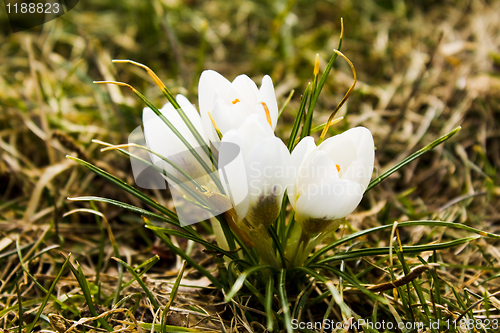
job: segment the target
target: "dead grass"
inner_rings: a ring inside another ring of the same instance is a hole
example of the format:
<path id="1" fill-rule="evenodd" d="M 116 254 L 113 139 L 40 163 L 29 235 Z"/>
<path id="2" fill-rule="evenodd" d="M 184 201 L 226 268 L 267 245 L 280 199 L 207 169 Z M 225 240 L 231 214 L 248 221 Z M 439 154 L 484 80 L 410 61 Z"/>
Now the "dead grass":
<path id="1" fill-rule="evenodd" d="M 358 209 L 349 219 L 350 231 L 406 220 L 427 219 L 454 221 L 493 233 L 500 233 L 498 168 L 500 164 L 499 116 L 500 96 L 500 1 L 440 1 L 425 8 L 401 1 L 356 4 L 347 1 L 315 2 L 298 1 L 289 13 L 285 3 L 271 2 L 130 1 L 122 2 L 103 0 L 82 2 L 72 12 L 37 29 L 0 36 L 0 294 L 0 326 L 8 332 L 18 328 L 19 310 L 5 310 L 19 304 L 16 281 L 22 297 L 24 326 L 31 323 L 44 295 L 22 271 L 15 249 L 17 243 L 29 271 L 47 290 L 65 261 L 59 251 L 78 260 L 100 303 L 107 304 L 117 285 L 117 267 L 109 239 L 91 214 L 61 216 L 69 210 L 87 205 L 66 201 L 67 196 L 98 195 L 142 206 L 140 202 L 66 159 L 65 154 L 77 154 L 133 184 L 128 161 L 112 153 L 100 153 L 92 138 L 122 144 L 130 131 L 141 123 L 142 103 L 129 92 L 114 86 L 91 85 L 92 80 L 116 80 L 130 83 L 158 105 L 166 102 L 144 72 L 130 66 L 111 63 L 111 59 L 132 59 L 149 65 L 173 91 L 187 94 L 195 103 L 197 79 L 202 69 L 214 69 L 231 78 L 242 72 L 259 79 L 265 73 L 272 75 L 281 104 L 293 88 L 297 92 L 284 114 L 279 131 L 284 134 L 291 128 L 301 93 L 311 78 L 315 53 L 320 53 L 322 70 L 338 42 L 340 17 L 344 16 L 346 32 L 342 50 L 355 64 L 359 79 L 356 90 L 339 114 L 347 117 L 331 133 L 359 125 L 367 126 L 375 137 L 377 170 L 381 173 L 431 141 L 460 125 L 464 128 L 450 141 L 392 176 L 367 195 Z M 134 266 L 157 254 L 161 259 L 147 274 L 146 281 L 164 305 L 167 301 L 171 286 L 182 263 L 143 227 L 140 217 L 110 206 L 100 205 L 95 207 L 108 218 L 124 260 Z M 497 242 L 480 238 L 463 247 L 439 252 L 436 258 L 444 264 L 439 276 L 460 291 L 483 296 L 498 290 L 500 253 Z M 247 318 L 231 318 L 231 308 L 219 301 L 214 290 L 183 288 L 177 297 L 169 324 L 218 330 L 224 325 L 228 331 L 264 330 L 262 325 Z M 318 104 L 313 126 L 324 123 L 352 82 L 349 66 L 338 60 Z M 70 298 L 65 308 L 50 300 L 43 314 L 57 313 L 72 321 L 91 316 L 83 307 L 82 293 L 72 274 L 67 270 L 55 288 L 54 296 Z M 405 245 L 462 237 L 462 232 L 421 227 L 401 230 L 401 239 Z M 365 283 L 378 284 L 391 279 L 375 258 L 348 264 L 350 270 L 356 270 Z M 136 282 L 122 291 L 122 296 L 132 296 L 127 304 L 138 310 L 131 315 L 141 322 L 152 322 L 154 314 Z M 443 311 L 459 312 L 459 303 L 451 286 L 443 296 Z M 389 246 L 389 234 L 366 237 L 370 247 Z M 498 315 L 499 303 L 492 297 L 489 309 L 480 304 L 474 313 Z M 209 285 L 191 270 L 182 283 L 193 285 Z M 214 266 L 212 258 L 195 247 L 193 254 L 208 267 Z M 162 193 L 151 193 L 162 205 L 173 206 Z M 132 316 L 123 316 L 122 326 L 134 331 Z M 303 316 L 311 318 L 325 314 L 316 308 Z M 359 300 L 354 295 L 348 302 L 356 311 Z M 37 329 L 49 329 L 46 320 L 41 320 Z M 252 315 L 261 316 L 263 309 L 254 309 Z M 0 13 L 1 22 L 6 22 L 5 12 Z M 133 279 L 125 273 L 124 282 Z M 340 315 L 334 307 L 333 317 Z M 422 254 L 428 260 L 432 253 Z"/>

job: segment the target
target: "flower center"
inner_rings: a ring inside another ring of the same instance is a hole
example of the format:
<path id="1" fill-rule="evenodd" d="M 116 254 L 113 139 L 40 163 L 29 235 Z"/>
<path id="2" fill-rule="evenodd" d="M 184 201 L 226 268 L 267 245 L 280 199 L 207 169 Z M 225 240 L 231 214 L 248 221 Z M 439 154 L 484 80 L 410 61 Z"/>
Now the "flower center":
<path id="1" fill-rule="evenodd" d="M 232 103 L 233 105 L 241 101 L 237 98 L 236 99 L 232 101 Z"/>
<path id="2" fill-rule="evenodd" d="M 341 167 L 337 164 L 336 163 L 336 168 L 339 173 L 341 171 Z"/>
<path id="3" fill-rule="evenodd" d="M 262 106 L 263 105 L 266 115 L 267 120 L 269 124 L 271 127 L 271 128 L 273 127 L 272 124 L 270 112 L 266 104 L 267 103 L 261 102 Z"/>

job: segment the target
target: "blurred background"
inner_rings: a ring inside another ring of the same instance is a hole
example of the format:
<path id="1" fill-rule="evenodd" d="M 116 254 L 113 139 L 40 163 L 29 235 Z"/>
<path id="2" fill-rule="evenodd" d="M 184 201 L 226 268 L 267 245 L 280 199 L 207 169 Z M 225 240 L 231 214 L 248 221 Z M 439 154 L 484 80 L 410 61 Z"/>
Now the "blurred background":
<path id="1" fill-rule="evenodd" d="M 197 83 L 202 69 L 214 69 L 232 81 L 239 74 L 247 74 L 259 84 L 264 74 L 272 75 L 280 108 L 293 88 L 295 92 L 278 125 L 277 135 L 286 141 L 306 85 L 312 78 L 315 55 L 320 54 L 320 75 L 338 45 L 342 17 L 345 31 L 341 50 L 355 65 L 358 81 L 354 92 L 338 114 L 346 118 L 330 130 L 330 136 L 355 126 L 366 126 L 375 135 L 377 172 L 382 172 L 437 138 L 460 125 L 463 129 L 448 142 L 402 169 L 368 194 L 349 222 L 354 230 L 411 219 L 439 219 L 461 222 L 496 234 L 500 229 L 498 169 L 500 165 L 499 119 L 500 113 L 500 1 L 467 0 L 419 1 L 386 0 L 380 1 L 294 1 L 102 0 L 83 0 L 70 12 L 42 26 L 11 34 L 6 10 L 0 9 L 0 250 L 2 288 L 11 289 L 12 270 L 18 266 L 12 253 L 16 240 L 23 246 L 59 244 L 60 248 L 44 259 L 45 264 L 34 267 L 38 274 L 54 275 L 62 260 L 56 251 L 73 252 L 89 274 L 95 273 L 100 232 L 93 216 L 81 214 L 62 218 L 63 213 L 88 204 L 70 202 L 65 198 L 83 195 L 97 195 L 144 206 L 136 199 L 65 158 L 66 153 L 78 156 L 133 184 L 129 160 L 115 152 L 99 152 L 100 146 L 91 142 L 94 138 L 115 144 L 126 143 L 129 132 L 141 124 L 143 104 L 128 88 L 91 84 L 95 80 L 114 80 L 129 83 L 160 107 L 167 101 L 143 69 L 126 64 L 112 64 L 111 59 L 131 59 L 152 68 L 173 93 L 182 93 L 197 105 Z M 129 261 L 159 253 L 163 260 L 154 267 L 159 272 L 169 271 L 176 262 L 174 256 L 158 246 L 153 237 L 142 226 L 140 217 L 111 206 L 97 205 L 116 230 L 116 237 Z M 316 109 L 313 126 L 323 124 L 353 82 L 350 66 L 339 56 L 328 79 Z M 478 251 L 485 251 L 489 257 L 500 260 L 500 255 L 491 242 L 459 253 L 472 263 Z M 438 237 L 424 227 L 402 236 L 406 245 L 414 244 L 424 237 Z M 163 193 L 151 193 L 160 202 L 172 208 L 172 203 Z M 110 268 L 105 260 L 102 269 L 112 275 L 115 264 Z M 383 239 L 377 239 L 372 246 L 388 245 Z"/>

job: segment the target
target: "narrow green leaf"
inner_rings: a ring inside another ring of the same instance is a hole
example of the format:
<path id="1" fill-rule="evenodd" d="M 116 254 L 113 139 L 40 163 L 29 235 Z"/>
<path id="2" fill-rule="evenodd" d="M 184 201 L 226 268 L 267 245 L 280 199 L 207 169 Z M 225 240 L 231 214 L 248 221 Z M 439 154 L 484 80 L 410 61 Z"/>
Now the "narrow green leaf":
<path id="1" fill-rule="evenodd" d="M 265 305 L 267 321 L 267 330 L 271 332 L 273 331 L 274 319 L 274 315 L 272 310 L 273 290 L 274 280 L 272 276 L 269 276 L 267 281 L 266 284 L 265 301 Z"/>
<path id="2" fill-rule="evenodd" d="M 78 163 L 87 168 L 93 172 L 105 178 L 109 181 L 113 183 L 127 192 L 133 195 L 142 201 L 166 215 L 172 219 L 178 221 L 178 218 L 176 214 L 159 204 L 149 197 L 136 189 L 124 181 L 95 166 L 90 163 L 75 157 L 67 155 L 66 157 Z"/>
<path id="3" fill-rule="evenodd" d="M 360 258 L 366 256 L 383 255 L 387 255 L 390 251 L 390 247 L 381 247 L 379 248 L 369 248 L 351 251 L 337 254 L 318 261 L 318 264 L 322 264 L 334 261 L 340 260 Z M 479 236 L 474 236 L 470 237 L 462 238 L 447 242 L 433 244 L 423 245 L 407 246 L 403 246 L 403 251 L 406 253 L 419 253 L 429 251 L 444 249 L 467 243 L 471 241 L 479 238 Z"/>
<path id="4" fill-rule="evenodd" d="M 200 237 L 197 237 L 177 230 L 158 227 L 151 225 L 147 225 L 146 227 L 151 230 L 162 233 L 191 240 L 198 243 L 202 245 L 206 248 L 223 254 L 232 259 L 237 259 L 238 257 L 236 253 L 231 253 L 211 243 L 204 240 Z"/>
<path id="5" fill-rule="evenodd" d="M 53 281 L 42 302 L 38 310 L 32 323 L 27 327 L 26 331 L 29 333 L 32 331 L 41 315 L 44 309 L 55 288 L 57 283 L 61 277 L 65 269 L 69 262 L 70 255 L 68 255 L 68 256 L 65 260 L 61 268 Z"/>
<path id="6" fill-rule="evenodd" d="M 310 94 L 311 84 L 309 83 L 306 88 L 303 95 L 302 96 L 301 103 L 298 110 L 297 115 L 294 122 L 289 139 L 288 146 L 287 144 L 288 149 L 290 152 L 293 150 L 297 136 L 303 116 L 308 98 Z"/>
<path id="7" fill-rule="evenodd" d="M 441 221 L 424 220 L 420 221 L 407 221 L 398 223 L 398 228 L 408 226 L 426 226 L 445 227 L 465 230 L 482 236 L 496 239 L 500 239 L 500 235 L 498 235 L 482 231 L 459 223 Z M 370 229 L 362 230 L 358 232 L 346 236 L 340 239 L 325 246 L 312 255 L 306 263 L 306 266 L 311 263 L 316 261 L 319 257 L 328 251 L 340 245 L 370 233 L 387 229 L 391 229 L 393 226 L 392 224 L 375 227 Z"/>
<path id="8" fill-rule="evenodd" d="M 371 299 L 374 301 L 377 301 L 383 304 L 387 304 L 387 300 L 384 298 L 380 296 L 375 294 L 364 287 L 361 284 L 348 274 L 334 267 L 326 265 L 315 265 L 314 267 L 320 268 L 331 272 L 347 281 L 355 287 L 361 291 Z"/>
<path id="9" fill-rule="evenodd" d="M 287 333 L 293 333 L 293 330 L 291 324 L 291 319 L 288 299 L 286 291 L 286 269 L 281 269 L 279 279 L 278 291 L 283 311 L 284 320 L 283 322 L 285 326 Z"/>
<path id="10" fill-rule="evenodd" d="M 281 260 L 282 267 L 286 267 L 286 263 L 285 256 L 282 243 L 281 243 L 279 238 L 274 227 L 271 225 L 269 229 L 269 234 L 270 234 L 276 248 L 278 250 L 279 256 Z"/>
<path id="11" fill-rule="evenodd" d="M 236 294 L 242 287 L 247 278 L 254 273 L 266 269 L 273 269 L 272 266 L 268 265 L 260 265 L 262 266 L 257 266 L 251 267 L 247 269 L 242 273 L 240 274 L 231 289 L 225 297 L 225 302 L 229 302 Z"/>
<path id="12" fill-rule="evenodd" d="M 161 324 L 161 332 L 163 333 L 167 333 L 166 322 L 168 312 L 175 299 L 177 294 L 178 288 L 182 279 L 187 262 L 185 261 L 184 261 L 180 271 L 179 272 L 171 291 L 168 303 L 167 304 L 163 310 L 163 314 Z"/>
<path id="13" fill-rule="evenodd" d="M 132 267 L 125 262 L 119 258 L 113 257 L 113 259 L 124 266 L 134 278 L 136 280 L 143 290 L 153 306 L 155 310 L 158 310 L 160 307 L 159 303 L 146 285 Z"/>
<path id="14" fill-rule="evenodd" d="M 136 271 L 140 269 L 142 269 L 137 275 L 140 277 L 146 273 L 154 264 L 160 260 L 161 259 L 157 256 L 153 256 L 141 264 L 135 267 L 134 270 Z M 130 281 L 124 284 L 122 288 L 123 290 L 132 284 L 134 280 L 130 280 Z M 120 267 L 122 267 L 121 264 Z"/>
<path id="15" fill-rule="evenodd" d="M 295 90 L 291 90 L 291 91 L 287 99 L 280 110 L 278 114 L 278 118 L 277 119 L 279 120 L 281 116 L 291 100 L 295 92 Z"/>
<path id="16" fill-rule="evenodd" d="M 19 323 L 18 327 L 19 333 L 23 333 L 23 320 L 24 312 L 22 302 L 22 297 L 19 286 L 19 279 L 21 274 L 19 271 L 16 275 L 15 283 L 17 296 L 18 304 L 18 319 Z"/>
<path id="17" fill-rule="evenodd" d="M 79 264 L 77 270 L 68 260 L 70 269 L 77 280 L 79 284 L 85 299 L 88 307 L 93 317 L 97 317 L 98 314 L 95 308 L 86 278 L 83 273 Z M 113 328 L 103 319 L 105 318 L 99 318 L 98 321 L 107 331 L 112 332 Z M 67 257 L 61 253 L 61 254 L 66 260 L 69 256 Z"/>
<path id="18" fill-rule="evenodd" d="M 337 53 L 334 53 L 330 59 L 325 70 L 320 79 L 317 87 L 312 95 L 311 100 L 308 111 L 308 116 L 312 120 L 314 109 L 320 94 L 327 79 L 330 73 L 334 63 L 338 55 Z M 339 43 L 337 49 L 339 51 L 341 50 L 343 38 L 343 18 L 341 18 L 341 33 L 339 39 Z M 312 121 L 309 122 L 309 128 L 306 130 L 309 134 Z"/>
<path id="19" fill-rule="evenodd" d="M 156 230 L 150 229 L 175 253 L 175 254 L 179 256 L 185 260 L 194 268 L 199 272 L 209 279 L 218 289 L 222 290 L 224 287 L 213 275 L 200 265 L 183 251 L 179 248 L 175 246 L 169 238 L 162 232 Z M 154 226 L 146 219 L 145 219 L 147 226 Z"/>
<path id="20" fill-rule="evenodd" d="M 393 173 L 397 171 L 404 166 L 409 163 L 413 161 L 434 148 L 447 140 L 460 131 L 461 127 L 459 126 L 447 134 L 435 140 L 429 144 L 413 154 L 406 158 L 402 161 L 381 175 L 375 179 L 371 181 L 366 190 L 365 193 L 372 189 L 374 187 L 379 184 Z"/>

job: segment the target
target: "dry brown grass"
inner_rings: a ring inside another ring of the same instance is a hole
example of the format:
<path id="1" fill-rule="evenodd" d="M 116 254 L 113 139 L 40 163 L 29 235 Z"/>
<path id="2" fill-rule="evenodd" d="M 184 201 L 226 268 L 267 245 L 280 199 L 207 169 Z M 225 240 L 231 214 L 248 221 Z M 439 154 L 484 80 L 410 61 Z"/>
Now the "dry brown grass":
<path id="1" fill-rule="evenodd" d="M 101 232 L 93 216 L 83 214 L 61 217 L 66 211 L 87 205 L 66 201 L 67 196 L 98 195 L 142 206 L 140 202 L 66 159 L 65 154 L 76 154 L 133 184 L 128 161 L 112 153 L 101 153 L 91 138 L 122 144 L 130 131 L 141 123 L 142 103 L 129 92 L 114 86 L 91 85 L 92 80 L 116 80 L 130 83 L 158 105 L 166 102 L 144 72 L 128 65 L 112 64 L 110 59 L 132 59 L 149 65 L 175 93 L 185 93 L 196 103 L 196 84 L 201 69 L 215 69 L 230 78 L 242 73 L 258 78 L 267 73 L 272 75 L 281 104 L 292 88 L 301 93 L 311 76 L 315 54 L 320 53 L 322 70 L 338 42 L 340 16 L 344 17 L 346 30 L 342 50 L 355 64 L 359 80 L 354 93 L 338 115 L 347 117 L 330 134 L 361 124 L 372 131 L 377 146 L 376 165 L 381 173 L 429 142 L 461 125 L 462 129 L 454 139 L 396 173 L 370 193 L 349 220 L 352 231 L 414 218 L 454 221 L 493 233 L 500 233 L 498 169 L 500 165 L 499 117 L 500 103 L 500 1 L 443 1 L 423 7 L 401 1 L 356 4 L 346 1 L 297 2 L 291 13 L 279 2 L 221 1 L 121 1 L 82 1 L 72 12 L 39 28 L 13 34 L 0 34 L 0 241 L 0 312 L 19 303 L 15 281 L 19 284 L 25 310 L 23 320 L 30 323 L 43 295 L 22 271 L 15 251 L 17 242 L 32 274 L 47 288 L 65 260 L 57 252 L 72 253 L 91 282 L 99 272 L 102 297 L 113 294 L 118 277 L 109 239 L 105 241 L 102 268 L 98 270 Z M 140 217 L 110 206 L 97 205 L 109 221 L 126 262 L 137 265 L 157 253 L 161 258 L 146 277 L 165 303 L 170 289 L 165 283 L 176 278 L 181 262 L 142 227 Z M 498 242 L 480 239 L 464 247 L 439 252 L 439 258 L 448 265 L 440 274 L 459 290 L 466 288 L 477 295 L 498 291 L 499 261 Z M 203 294 L 188 288 L 181 290 L 171 318 L 173 325 L 194 325 L 219 330 L 222 321 L 216 313 L 224 308 L 208 289 Z M 324 123 L 353 80 L 348 66 L 339 58 L 321 96 L 313 126 Z M 402 241 L 408 245 L 463 236 L 456 231 L 420 227 L 401 231 Z M 77 306 L 83 303 L 77 283 L 68 270 L 55 289 L 56 296 L 70 295 Z M 300 93 L 295 94 L 281 121 L 278 134 L 288 133 L 298 107 Z M 13 331 L 19 324 L 16 310 L 0 315 L 0 327 Z M 49 301 L 45 314 L 58 312 L 74 321 L 82 317 Z M 362 278 L 371 283 L 387 282 L 387 272 L 375 269 Z M 152 321 L 147 302 L 142 300 L 135 315 L 138 320 Z M 389 236 L 365 238 L 372 247 L 389 245 Z M 225 321 L 229 330 L 245 329 L 245 320 Z M 162 193 L 151 193 L 162 205 L 173 206 Z M 194 254 L 212 266 L 211 258 L 195 247 Z M 122 292 L 122 296 L 141 292 L 136 283 Z M 0 13 L 1 28 L 7 29 L 5 12 Z M 456 305 L 451 289 L 443 298 Z M 194 314 L 193 306 L 206 311 L 207 315 Z M 249 323 L 253 330 L 261 331 L 260 323 Z M 493 301 L 491 312 L 498 315 L 498 304 Z M 187 276 L 198 283 L 195 271 Z M 356 264 L 369 267 L 365 260 Z M 49 327 L 43 320 L 39 328 Z M 48 247 L 49 252 L 35 256 Z M 443 307 L 453 308 L 444 301 Z"/>

